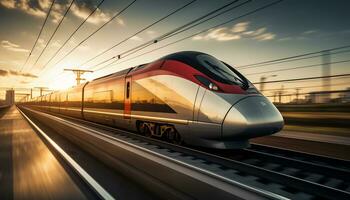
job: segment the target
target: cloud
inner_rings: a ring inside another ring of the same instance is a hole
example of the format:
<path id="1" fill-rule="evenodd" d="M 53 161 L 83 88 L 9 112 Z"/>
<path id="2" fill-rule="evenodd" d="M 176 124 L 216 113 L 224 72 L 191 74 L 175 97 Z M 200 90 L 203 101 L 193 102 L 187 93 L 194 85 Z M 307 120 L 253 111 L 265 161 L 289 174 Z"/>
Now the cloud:
<path id="1" fill-rule="evenodd" d="M 129 39 L 131 40 L 138 41 L 142 41 L 143 39 L 141 37 L 137 36 L 134 36 Z"/>
<path id="2" fill-rule="evenodd" d="M 8 71 L 0 69 L 0 76 L 8 76 Z"/>
<path id="3" fill-rule="evenodd" d="M 219 41 L 224 41 L 235 40 L 240 39 L 240 36 L 235 34 L 229 33 L 227 30 L 229 29 L 225 27 L 221 28 L 210 30 L 209 33 L 203 36 L 198 35 L 193 38 L 195 40 L 211 40 L 211 39 Z"/>
<path id="4" fill-rule="evenodd" d="M 317 30 L 305 30 L 307 31 L 299 32 L 298 34 L 291 36 L 287 36 L 283 38 L 278 39 L 278 41 L 282 42 L 286 41 L 295 40 L 306 40 L 317 36 L 321 37 L 323 35 Z"/>
<path id="5" fill-rule="evenodd" d="M 308 30 L 302 33 L 305 35 L 308 35 L 313 34 L 317 32 L 317 30 Z"/>
<path id="6" fill-rule="evenodd" d="M 25 73 L 17 71 L 11 70 L 9 70 L 9 74 L 16 76 L 19 76 L 31 78 L 37 78 L 39 77 L 35 75 L 30 73 Z"/>
<path id="7" fill-rule="evenodd" d="M 271 40 L 275 38 L 276 35 L 272 33 L 265 33 L 260 35 L 259 35 L 254 38 L 255 39 L 261 41 Z"/>
<path id="8" fill-rule="evenodd" d="M 30 81 L 20 81 L 21 84 L 25 84 L 32 83 Z"/>
<path id="9" fill-rule="evenodd" d="M 116 20 L 119 25 L 124 26 L 125 24 L 124 20 L 119 18 L 116 19 Z"/>
<path id="10" fill-rule="evenodd" d="M 290 37 L 283 37 L 285 38 L 280 38 L 279 41 L 288 41 L 293 39 Z"/>
<path id="11" fill-rule="evenodd" d="M 91 48 L 86 45 L 81 45 L 76 49 L 83 51 L 89 51 L 90 49 Z"/>
<path id="12" fill-rule="evenodd" d="M 45 5 L 45 2 L 43 1 L 49 1 L 47 0 L 32 1 L 26 0 L 0 0 L 0 5 L 1 5 L 6 8 L 11 9 L 16 9 L 31 15 L 39 17 L 43 17 L 46 15 L 45 10 L 44 12 L 45 7 L 41 7 Z"/>
<path id="13" fill-rule="evenodd" d="M 238 23 L 235 25 L 234 26 L 232 29 L 232 32 L 237 33 L 242 32 L 247 30 L 248 26 L 250 23 L 251 22 L 240 22 L 242 23 Z"/>
<path id="14" fill-rule="evenodd" d="M 11 75 L 16 76 L 20 76 L 30 78 L 37 78 L 39 77 L 35 75 L 30 73 L 25 73 L 17 71 L 11 70 L 4 70 L 0 69 L 0 76 L 9 76 Z"/>
<path id="15" fill-rule="evenodd" d="M 265 27 L 260 28 L 253 30 L 255 29 L 249 29 L 250 22 L 241 22 L 236 24 L 232 27 L 222 27 L 210 30 L 205 34 L 195 36 L 191 39 L 196 40 L 210 40 L 223 41 L 227 41 L 238 40 L 244 38 L 248 38 L 260 41 L 265 41 L 274 39 L 277 35 L 271 32 L 267 32 L 267 28 Z"/>
<path id="16" fill-rule="evenodd" d="M 71 8 L 72 13 L 79 18 L 84 19 L 96 8 L 95 5 L 93 5 L 92 1 L 78 1 L 73 4 Z M 87 21 L 87 22 L 95 24 L 104 23 L 102 22 L 107 22 L 111 17 L 109 13 L 106 13 L 102 11 L 98 8 L 92 16 L 91 15 Z M 124 23 L 122 20 L 120 21 L 118 21 L 119 24 Z"/>
<path id="17" fill-rule="evenodd" d="M 10 8 L 11 9 L 15 8 L 15 4 L 16 4 L 15 0 L 1 0 L 0 3 L 0 4 L 6 8 Z"/>
<path id="18" fill-rule="evenodd" d="M 47 14 L 52 2 L 51 0 L 0 0 L 0 5 L 8 9 L 12 9 L 21 11 L 27 14 L 37 17 L 44 18 Z M 70 12 L 72 12 L 76 17 L 84 19 L 96 8 L 95 1 L 88 0 L 86 1 L 75 1 L 72 6 Z M 52 9 L 50 14 L 51 18 L 54 23 L 58 23 L 62 18 L 64 13 L 68 7 L 72 0 L 62 0 L 60 1 L 55 1 Z M 111 17 L 109 13 L 104 12 L 99 9 L 97 9 L 93 15 L 89 18 L 87 22 L 94 24 L 98 24 L 99 23 L 108 21 Z M 123 26 L 124 22 L 125 21 L 120 20 L 116 21 Z"/>
<path id="19" fill-rule="evenodd" d="M 152 30 L 149 30 L 145 32 L 148 33 L 146 34 L 152 35 L 156 34 L 156 31 Z"/>
<path id="20" fill-rule="evenodd" d="M 63 16 L 64 11 L 65 12 L 69 5 L 67 4 L 63 4 L 65 5 L 61 4 L 55 3 L 52 8 L 50 15 L 52 18 L 52 22 L 57 23 L 59 23 L 59 20 L 60 22 Z"/>
<path id="21" fill-rule="evenodd" d="M 58 41 L 54 41 L 51 45 L 53 47 L 60 47 L 61 45 L 59 39 Z"/>
<path id="22" fill-rule="evenodd" d="M 29 52 L 29 50 L 22 48 L 18 45 L 10 42 L 11 41 L 4 40 L 2 41 L 1 42 L 1 46 L 6 49 L 10 51 L 19 52 Z"/>

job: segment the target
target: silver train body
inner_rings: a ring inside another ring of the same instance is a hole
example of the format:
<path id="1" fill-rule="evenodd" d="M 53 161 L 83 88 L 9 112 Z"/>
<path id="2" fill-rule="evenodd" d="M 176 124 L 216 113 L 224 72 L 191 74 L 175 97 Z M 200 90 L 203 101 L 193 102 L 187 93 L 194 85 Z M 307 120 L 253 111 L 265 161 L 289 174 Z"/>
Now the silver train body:
<path id="1" fill-rule="evenodd" d="M 129 69 L 106 76 L 64 91 L 60 91 L 36 98 L 22 104 L 33 108 L 62 114 L 141 133 L 146 135 L 196 146 L 221 149 L 231 149 L 244 148 L 249 145 L 249 139 L 273 134 L 281 130 L 284 124 L 281 114 L 269 100 L 257 91 L 255 87 L 238 72 L 228 65 L 206 54 L 198 52 L 180 52 L 162 58 L 154 62 Z M 224 80 L 227 76 L 218 77 L 201 68 L 204 59 L 203 65 L 208 64 L 215 67 L 219 66 L 228 73 L 232 70 L 232 79 Z M 190 59 L 199 59 L 198 63 Z"/>

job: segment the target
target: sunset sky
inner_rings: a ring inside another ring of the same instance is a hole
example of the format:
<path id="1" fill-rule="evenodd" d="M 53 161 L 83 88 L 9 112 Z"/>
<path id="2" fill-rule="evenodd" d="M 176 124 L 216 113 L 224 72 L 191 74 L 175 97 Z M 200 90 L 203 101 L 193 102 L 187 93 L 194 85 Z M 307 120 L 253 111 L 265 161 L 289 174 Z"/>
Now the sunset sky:
<path id="1" fill-rule="evenodd" d="M 93 65 L 119 54 L 168 32 L 228 3 L 228 0 L 220 0 L 212 1 L 198 0 L 165 20 L 149 28 L 122 44 L 82 66 L 79 66 L 92 57 L 123 40 L 143 28 L 190 2 L 190 0 L 138 0 L 128 8 L 120 15 L 91 37 L 60 62 L 57 62 L 76 45 L 106 22 L 115 14 L 132 2 L 131 0 L 105 0 L 98 9 L 49 63 L 45 65 L 79 25 L 93 10 L 100 0 L 75 0 L 60 27 L 36 64 L 33 65 L 50 38 L 71 1 L 63 0 L 56 0 L 42 34 L 29 59 L 27 64 L 22 67 L 38 35 L 50 6 L 52 0 L 0 0 L 0 88 L 28 88 L 40 86 L 45 86 L 54 89 L 60 89 L 75 85 L 74 75 L 69 72 L 63 72 L 63 68 L 97 69 Z M 120 64 L 114 65 L 84 76 L 89 80 L 133 66 L 151 61 L 173 52 L 188 50 L 201 51 L 212 55 L 234 66 L 238 66 L 348 45 L 350 44 L 350 1 L 344 0 L 331 1 L 327 0 L 285 0 L 278 4 L 220 27 L 208 31 L 175 44 Z M 280 64 L 239 70 L 253 82 L 259 81 L 260 77 L 273 74 L 278 75 L 267 80 L 273 80 L 317 76 L 322 76 L 322 70 L 319 66 L 302 69 L 285 71 L 273 73 L 251 74 L 279 69 L 317 64 L 321 63 L 321 57 Z M 274 1 L 261 1 L 255 0 L 180 34 L 152 45 L 141 51 L 130 56 L 130 58 L 174 41 L 246 13 Z M 350 73 L 349 62 L 333 64 L 331 70 L 331 74 L 341 74 Z M 334 85 L 331 89 L 341 89 L 349 86 L 350 78 L 333 80 Z M 350 60 L 350 52 L 332 55 L 331 62 Z M 291 83 L 283 86 L 287 88 L 309 85 L 321 85 L 320 81 L 303 83 Z M 279 88 L 282 84 L 269 84 L 269 88 Z M 304 88 L 304 92 L 311 91 Z M 313 91 L 321 88 L 312 88 Z M 241 0 L 237 4 L 245 2 Z"/>

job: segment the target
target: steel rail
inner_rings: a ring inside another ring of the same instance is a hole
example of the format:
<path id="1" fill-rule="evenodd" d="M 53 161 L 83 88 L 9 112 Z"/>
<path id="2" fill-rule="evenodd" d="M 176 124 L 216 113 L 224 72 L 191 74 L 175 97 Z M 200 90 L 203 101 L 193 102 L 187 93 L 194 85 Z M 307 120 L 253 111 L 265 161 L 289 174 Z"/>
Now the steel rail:
<path id="1" fill-rule="evenodd" d="M 163 148 L 167 148 L 176 151 L 198 158 L 206 160 L 213 163 L 216 163 L 228 168 L 238 170 L 276 183 L 282 184 L 283 186 L 296 189 L 300 191 L 314 195 L 317 197 L 331 198 L 349 198 L 350 194 L 349 192 L 330 187 L 295 177 L 285 174 L 273 171 L 252 165 L 225 158 L 219 156 L 204 152 L 179 146 L 174 145 L 157 140 L 146 138 L 128 131 L 118 129 L 96 124 L 91 122 L 87 122 L 83 120 L 63 116 L 63 118 L 70 119 L 79 123 L 74 126 L 82 126 L 78 124 L 88 124 L 98 129 L 107 130 L 116 134 L 123 134 L 143 141 L 147 141 L 150 143 L 155 144 Z"/>
<path id="2" fill-rule="evenodd" d="M 74 170 L 96 193 L 97 195 L 103 199 L 114 200 L 112 199 L 116 199 L 111 195 L 93 178 L 70 156 L 55 142 L 38 126 L 20 109 L 18 109 L 21 114 L 38 133 L 45 138 L 45 139 L 60 155 Z"/>
<path id="3" fill-rule="evenodd" d="M 331 167 L 348 171 L 350 171 L 350 160 L 345 160 L 337 158 L 332 158 L 327 156 L 316 154 L 309 153 L 278 147 L 276 147 L 268 145 L 263 144 L 251 143 L 251 145 L 250 149 L 253 150 L 261 152 L 272 152 L 276 155 L 282 155 L 285 157 L 287 157 L 295 159 L 303 159 L 303 161 L 310 162 L 317 164 L 323 165 L 327 167 Z"/>
<path id="4" fill-rule="evenodd" d="M 88 127 L 64 118 L 61 118 L 50 114 L 27 108 L 24 108 L 24 110 L 41 115 L 47 118 L 50 118 L 54 120 L 58 123 L 60 123 L 92 136 L 105 141 L 114 145 L 118 145 L 120 144 L 132 150 L 133 152 L 141 154 L 146 153 L 151 155 L 154 159 L 158 158 L 166 160 L 184 167 L 194 172 L 191 173 L 200 173 L 220 181 L 224 184 L 223 186 L 228 184 L 232 186 L 240 188 L 244 190 L 258 194 L 263 197 L 271 199 L 289 199 L 282 196 L 268 191 L 263 189 L 250 186 L 236 181 L 225 177 L 221 175 L 211 171 L 201 168 L 190 163 L 185 162 L 181 160 L 159 153 L 139 145 L 134 144 L 129 142 L 112 136 L 102 132 L 97 129 Z M 232 193 L 233 191 L 227 190 L 227 187 L 222 187 L 222 189 Z M 151 146 L 155 145 L 149 144 Z M 215 186 L 213 187 L 218 187 L 217 185 Z M 123 132 L 126 133 L 126 131 Z"/>

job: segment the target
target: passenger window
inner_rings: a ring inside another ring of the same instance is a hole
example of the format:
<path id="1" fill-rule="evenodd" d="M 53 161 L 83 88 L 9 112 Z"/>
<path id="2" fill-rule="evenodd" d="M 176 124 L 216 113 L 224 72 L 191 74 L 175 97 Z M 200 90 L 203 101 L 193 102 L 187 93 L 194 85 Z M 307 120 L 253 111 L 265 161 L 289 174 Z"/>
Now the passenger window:
<path id="1" fill-rule="evenodd" d="M 127 89 L 126 94 L 126 98 L 129 99 L 130 91 L 130 82 L 127 82 L 127 84 L 126 91 Z"/>

